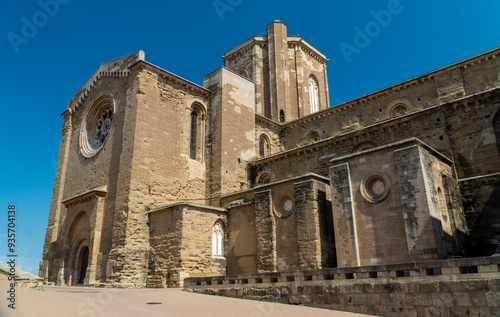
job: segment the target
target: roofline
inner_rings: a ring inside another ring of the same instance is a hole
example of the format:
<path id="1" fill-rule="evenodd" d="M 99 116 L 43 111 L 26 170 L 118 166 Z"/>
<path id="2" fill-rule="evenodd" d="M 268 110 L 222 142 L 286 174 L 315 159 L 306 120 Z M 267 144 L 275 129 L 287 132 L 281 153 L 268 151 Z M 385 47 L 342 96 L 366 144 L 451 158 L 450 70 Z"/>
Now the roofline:
<path id="1" fill-rule="evenodd" d="M 364 155 L 369 153 L 376 152 L 390 148 L 395 147 L 399 147 L 405 144 L 408 144 L 422 147 L 449 164 L 452 164 L 452 160 L 429 145 L 425 143 L 416 137 L 411 137 L 413 138 L 409 138 L 384 145 L 369 149 L 354 153 L 344 155 L 330 160 L 330 163 L 335 163 L 345 161 L 357 156 Z"/>
<path id="2" fill-rule="evenodd" d="M 303 120 L 312 120 L 317 116 L 324 116 L 327 111 L 334 111 L 343 106 L 353 107 L 353 105 L 367 102 L 373 99 L 378 99 L 378 95 L 395 91 L 399 91 L 406 88 L 408 86 L 419 84 L 419 81 L 423 82 L 434 78 L 435 75 L 439 73 L 453 68 L 460 67 L 466 68 L 473 65 L 477 62 L 481 62 L 483 57 L 488 61 L 490 57 L 494 59 L 500 55 L 500 47 L 498 47 L 493 49 L 442 67 L 420 75 L 411 78 L 375 91 L 358 97 L 341 103 L 308 115 L 283 124 L 283 128 L 290 128 L 300 124 Z"/>
<path id="3" fill-rule="evenodd" d="M 162 74 L 163 75 L 172 79 L 175 81 L 179 81 L 185 84 L 193 89 L 197 89 L 207 94 L 211 94 L 209 90 L 203 87 L 184 78 L 170 72 L 160 67 L 149 62 L 142 60 L 140 60 L 135 63 L 129 67 L 130 70 L 134 70 L 142 66 L 147 67 Z"/>
<path id="4" fill-rule="evenodd" d="M 249 39 L 241 43 L 229 50 L 225 52 L 224 56 L 221 57 L 224 59 L 235 53 L 239 52 L 239 51 L 244 49 L 253 44 L 254 45 L 260 43 L 268 43 L 268 36 L 254 36 Z M 300 36 L 298 35 L 290 36 L 290 34 L 287 38 L 287 44 L 294 44 L 292 43 L 303 45 L 319 56 L 325 63 L 329 61 L 324 53 L 323 53 L 318 49 Z"/>

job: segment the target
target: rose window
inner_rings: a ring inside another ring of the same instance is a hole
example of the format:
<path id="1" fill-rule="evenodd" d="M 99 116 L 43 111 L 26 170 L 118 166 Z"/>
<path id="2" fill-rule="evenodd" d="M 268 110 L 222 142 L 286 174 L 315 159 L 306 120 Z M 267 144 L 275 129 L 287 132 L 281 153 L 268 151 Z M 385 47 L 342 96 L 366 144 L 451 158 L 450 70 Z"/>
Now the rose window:
<path id="1" fill-rule="evenodd" d="M 105 94 L 98 98 L 92 105 L 84 117 L 81 124 L 80 139 L 80 148 L 82 155 L 88 158 L 95 156 L 103 147 L 112 129 L 112 121 L 114 110 L 113 104 L 114 104 L 113 100 L 110 95 Z"/>

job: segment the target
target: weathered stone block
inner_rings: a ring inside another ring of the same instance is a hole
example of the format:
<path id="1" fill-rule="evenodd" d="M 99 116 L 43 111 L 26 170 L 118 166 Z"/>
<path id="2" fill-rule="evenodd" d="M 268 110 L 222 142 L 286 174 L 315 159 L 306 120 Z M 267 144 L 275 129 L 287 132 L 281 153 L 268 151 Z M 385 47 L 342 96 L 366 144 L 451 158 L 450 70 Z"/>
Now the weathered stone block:
<path id="1" fill-rule="evenodd" d="M 454 304 L 453 299 L 453 295 L 448 293 L 436 293 L 432 294 L 432 299 L 433 305 L 438 306 L 453 306 Z"/>

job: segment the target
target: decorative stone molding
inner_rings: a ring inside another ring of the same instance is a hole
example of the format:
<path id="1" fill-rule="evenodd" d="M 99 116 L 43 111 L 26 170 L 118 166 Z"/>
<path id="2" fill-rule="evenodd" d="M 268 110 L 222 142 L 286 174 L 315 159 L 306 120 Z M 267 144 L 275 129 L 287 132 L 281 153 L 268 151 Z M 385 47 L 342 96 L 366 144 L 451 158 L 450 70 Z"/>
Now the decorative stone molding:
<path id="1" fill-rule="evenodd" d="M 85 203 L 94 199 L 95 199 L 106 196 L 107 192 L 106 186 L 101 186 L 73 197 L 63 200 L 62 202 L 67 208 L 72 207 L 76 205 Z"/>
<path id="2" fill-rule="evenodd" d="M 74 99 L 70 100 L 68 108 L 74 111 L 78 109 L 85 101 L 97 84 L 104 78 L 121 78 L 130 76 L 129 66 L 141 60 L 145 60 L 145 54 L 142 50 L 122 57 L 102 64 L 99 67 L 79 90 L 75 96 L 76 100 Z"/>
<path id="3" fill-rule="evenodd" d="M 255 115 L 255 119 L 256 125 L 266 127 L 273 130 L 277 132 L 280 132 L 282 128 L 282 125 L 272 120 L 262 116 L 258 114 Z"/>

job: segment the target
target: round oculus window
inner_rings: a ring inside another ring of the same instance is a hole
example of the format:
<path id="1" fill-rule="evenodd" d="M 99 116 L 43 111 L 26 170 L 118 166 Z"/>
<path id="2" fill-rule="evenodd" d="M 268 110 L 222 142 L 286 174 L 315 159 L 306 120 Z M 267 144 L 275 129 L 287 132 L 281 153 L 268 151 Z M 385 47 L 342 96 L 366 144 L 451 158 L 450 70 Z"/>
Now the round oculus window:
<path id="1" fill-rule="evenodd" d="M 292 196 L 286 195 L 279 200 L 279 205 L 275 206 L 274 210 L 277 216 L 281 218 L 285 218 L 289 216 L 293 213 L 295 206 L 295 204 L 292 198 L 289 198 Z"/>
<path id="2" fill-rule="evenodd" d="M 80 133 L 80 150 L 83 155 L 88 158 L 92 157 L 100 151 L 108 137 L 111 129 L 114 109 L 113 104 L 113 99 L 108 95 L 103 95 L 96 100 L 91 107 L 82 121 L 82 125 Z"/>
<path id="3" fill-rule="evenodd" d="M 361 183 L 360 190 L 362 195 L 364 199 L 371 203 L 379 203 L 386 199 L 390 191 L 391 184 L 390 179 L 384 172 L 372 172 L 364 177 Z"/>
<path id="4" fill-rule="evenodd" d="M 283 205 L 283 208 L 285 212 L 291 212 L 293 208 L 293 202 L 289 199 L 285 200 L 285 201 Z"/>

